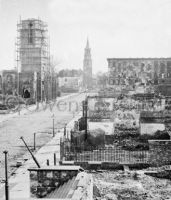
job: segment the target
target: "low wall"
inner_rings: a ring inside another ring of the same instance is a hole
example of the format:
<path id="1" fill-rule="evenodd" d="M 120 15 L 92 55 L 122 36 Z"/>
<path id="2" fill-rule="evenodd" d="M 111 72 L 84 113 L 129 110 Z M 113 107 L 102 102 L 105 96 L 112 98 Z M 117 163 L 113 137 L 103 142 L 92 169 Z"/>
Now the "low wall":
<path id="1" fill-rule="evenodd" d="M 141 136 L 142 134 L 146 134 L 153 135 L 156 131 L 161 130 L 159 131 L 164 131 L 165 130 L 165 126 L 164 123 L 141 123 L 140 126 L 140 130 Z"/>
<path id="2" fill-rule="evenodd" d="M 30 173 L 30 196 L 33 198 L 41 198 L 45 197 L 50 193 L 56 189 L 61 185 L 71 179 L 79 173 L 79 170 L 71 170 L 67 169 L 68 168 L 73 168 L 69 166 L 64 167 L 63 165 L 63 168 L 66 168 L 62 170 L 56 169 L 29 169 Z"/>

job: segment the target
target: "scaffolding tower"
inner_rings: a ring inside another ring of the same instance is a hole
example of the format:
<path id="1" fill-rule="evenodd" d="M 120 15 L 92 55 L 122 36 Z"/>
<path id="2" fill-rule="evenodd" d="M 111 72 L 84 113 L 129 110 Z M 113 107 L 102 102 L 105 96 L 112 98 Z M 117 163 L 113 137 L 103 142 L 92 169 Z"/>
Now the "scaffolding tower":
<path id="1" fill-rule="evenodd" d="M 29 72 L 30 73 L 37 73 L 37 77 L 39 80 L 38 87 L 40 90 L 39 94 L 41 97 L 44 96 L 44 81 L 46 74 L 50 74 L 50 53 L 48 32 L 47 27 L 47 23 L 46 23 L 39 19 L 35 19 L 31 18 L 31 19 L 22 20 L 20 19 L 19 23 L 17 25 L 17 29 L 16 50 L 17 72 L 25 73 Z M 19 77 L 18 79 L 18 92 L 19 90 Z"/>

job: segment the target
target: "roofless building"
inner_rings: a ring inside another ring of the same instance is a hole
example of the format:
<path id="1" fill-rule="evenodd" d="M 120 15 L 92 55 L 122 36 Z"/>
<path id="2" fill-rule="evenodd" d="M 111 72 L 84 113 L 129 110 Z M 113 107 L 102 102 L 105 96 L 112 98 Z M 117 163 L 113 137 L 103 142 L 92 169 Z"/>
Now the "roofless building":
<path id="1" fill-rule="evenodd" d="M 49 97 L 48 90 L 48 79 L 47 77 L 50 72 L 50 62 L 49 47 L 49 43 L 48 32 L 46 23 L 39 19 L 35 19 L 31 18 L 32 19 L 21 20 L 17 25 L 17 40 L 16 44 L 17 54 L 17 67 L 20 72 L 19 81 L 19 94 L 25 97 L 25 93 L 30 94 L 30 96 L 35 97 L 39 100 L 43 100 L 47 97 Z"/>

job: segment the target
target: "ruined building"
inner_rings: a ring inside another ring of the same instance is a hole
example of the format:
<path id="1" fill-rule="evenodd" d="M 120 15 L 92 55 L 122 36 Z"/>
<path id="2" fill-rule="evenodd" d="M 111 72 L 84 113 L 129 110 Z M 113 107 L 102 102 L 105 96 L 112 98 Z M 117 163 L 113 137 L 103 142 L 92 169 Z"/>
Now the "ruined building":
<path id="1" fill-rule="evenodd" d="M 15 95 L 15 94 L 17 91 L 17 81 L 18 75 L 16 70 L 2 70 L 0 73 L 0 94 L 9 95 Z"/>
<path id="2" fill-rule="evenodd" d="M 47 24 L 39 19 L 28 19 L 22 20 L 17 24 L 17 34 L 18 32 L 16 45 L 17 59 L 17 68 L 19 73 L 18 88 L 18 92 L 22 97 L 27 98 L 32 97 L 39 101 L 42 100 L 47 100 L 51 99 L 55 96 L 54 93 L 56 93 L 56 87 L 57 83 L 54 76 L 54 72 L 50 64 L 49 45 L 49 41 L 47 28 Z"/>
<path id="3" fill-rule="evenodd" d="M 87 38 L 87 43 L 84 54 L 83 69 L 83 87 L 87 88 L 91 88 L 92 86 L 92 63 L 91 54 L 91 50 L 89 46 L 89 42 Z"/>
<path id="4" fill-rule="evenodd" d="M 107 59 L 108 63 L 109 85 L 112 86 L 121 85 L 134 86 L 137 84 L 136 83 L 140 82 L 145 85 L 151 84 L 156 86 L 156 88 L 161 94 L 170 96 L 171 94 L 171 58 L 109 58 Z"/>
<path id="5" fill-rule="evenodd" d="M 55 99 L 58 93 L 58 85 L 57 76 L 50 60 L 49 47 L 49 40 L 48 35 L 47 24 L 39 19 L 27 19 L 25 20 L 20 20 L 17 26 L 16 52 L 16 58 L 17 64 L 16 69 L 10 70 L 4 70 L 0 72 L 0 94 L 7 95 L 19 95 L 25 98 L 31 98 L 37 101 L 41 101 Z"/>

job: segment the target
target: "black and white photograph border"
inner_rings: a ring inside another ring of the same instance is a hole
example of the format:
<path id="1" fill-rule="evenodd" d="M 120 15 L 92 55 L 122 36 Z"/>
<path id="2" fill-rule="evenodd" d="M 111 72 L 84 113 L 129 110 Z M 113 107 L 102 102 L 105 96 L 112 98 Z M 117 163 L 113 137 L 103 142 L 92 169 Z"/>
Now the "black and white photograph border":
<path id="1" fill-rule="evenodd" d="M 0 0 L 0 158 L 0 200 L 31 200 L 35 199 L 78 200 L 158 200 L 171 199 L 171 74 L 171 33 L 170 19 L 171 15 L 171 0 Z"/>

